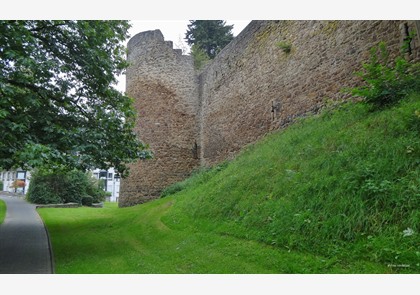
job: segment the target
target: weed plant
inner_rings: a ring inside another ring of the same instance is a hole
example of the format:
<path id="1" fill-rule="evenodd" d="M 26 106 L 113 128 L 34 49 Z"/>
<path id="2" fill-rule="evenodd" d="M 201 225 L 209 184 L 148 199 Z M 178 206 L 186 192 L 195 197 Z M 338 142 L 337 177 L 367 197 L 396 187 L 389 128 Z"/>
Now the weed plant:
<path id="1" fill-rule="evenodd" d="M 370 51 L 370 58 L 368 62 L 363 63 L 362 69 L 355 74 L 362 79 L 363 84 L 360 86 L 344 90 L 356 96 L 362 97 L 366 102 L 370 104 L 376 109 L 388 106 L 396 103 L 411 93 L 420 91 L 420 63 L 411 62 L 405 57 L 406 47 L 409 46 L 406 42 L 401 51 L 403 55 L 397 56 L 392 62 L 386 43 L 381 42 L 376 46 L 372 47 Z"/>

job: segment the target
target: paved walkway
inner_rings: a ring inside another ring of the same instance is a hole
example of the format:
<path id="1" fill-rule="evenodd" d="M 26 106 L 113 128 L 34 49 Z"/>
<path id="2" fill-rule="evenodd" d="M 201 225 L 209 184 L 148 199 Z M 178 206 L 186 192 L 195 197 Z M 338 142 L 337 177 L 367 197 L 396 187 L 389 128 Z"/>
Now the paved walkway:
<path id="1" fill-rule="evenodd" d="M 30 204 L 20 197 L 15 197 L 0 195 L 0 199 L 6 202 L 7 210 L 5 220 L 0 226 L 0 274 L 49 274 L 53 273 L 52 259 L 50 249 L 48 236 L 42 220 L 39 216 L 33 204 Z"/>

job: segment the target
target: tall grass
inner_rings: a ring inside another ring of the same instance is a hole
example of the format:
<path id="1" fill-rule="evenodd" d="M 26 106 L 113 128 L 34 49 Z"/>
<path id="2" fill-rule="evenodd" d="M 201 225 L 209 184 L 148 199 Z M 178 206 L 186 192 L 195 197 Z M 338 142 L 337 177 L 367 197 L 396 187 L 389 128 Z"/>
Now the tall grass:
<path id="1" fill-rule="evenodd" d="M 209 220 L 205 226 L 224 234 L 258 241 L 292 251 L 305 251 L 322 255 L 333 256 L 342 261 L 362 259 L 395 267 L 408 268 L 401 271 L 420 271 L 419 229 L 420 211 L 420 95 L 416 94 L 396 107 L 379 112 L 373 112 L 364 104 L 342 104 L 340 111 L 325 111 L 321 115 L 303 120 L 285 130 L 267 137 L 262 141 L 248 148 L 235 160 L 231 163 L 194 176 L 182 185 L 182 190 L 176 194 L 176 205 L 163 220 L 174 227 L 179 222 L 200 227 L 200 220 Z"/>

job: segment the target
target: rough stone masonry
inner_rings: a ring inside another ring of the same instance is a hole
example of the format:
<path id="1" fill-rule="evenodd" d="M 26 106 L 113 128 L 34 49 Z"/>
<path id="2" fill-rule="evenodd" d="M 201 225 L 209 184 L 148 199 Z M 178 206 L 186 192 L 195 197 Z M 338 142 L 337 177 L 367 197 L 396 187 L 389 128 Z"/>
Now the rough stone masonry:
<path id="1" fill-rule="evenodd" d="M 389 20 L 373 21 L 272 21 L 253 21 L 201 71 L 195 71 L 192 56 L 182 55 L 181 49 L 173 49 L 172 42 L 166 41 L 159 30 L 143 32 L 134 36 L 128 44 L 127 94 L 134 98 L 138 116 L 136 131 L 141 139 L 149 144 L 155 155 L 154 159 L 140 161 L 130 166 L 131 175 L 122 181 L 119 205 L 123 207 L 138 204 L 157 197 L 165 187 L 186 178 L 197 168 L 216 164 L 233 157 L 245 146 L 256 141 L 269 132 L 283 128 L 297 117 L 318 111 L 328 99 L 336 101 L 350 98 L 339 89 L 353 86 L 360 82 L 354 74 L 369 57 L 369 49 L 381 41 L 386 42 L 392 55 L 398 55 L 403 42 L 410 41 L 407 56 L 413 60 L 420 60 L 419 38 L 409 39 L 410 31 L 416 32 L 416 21 Z"/>

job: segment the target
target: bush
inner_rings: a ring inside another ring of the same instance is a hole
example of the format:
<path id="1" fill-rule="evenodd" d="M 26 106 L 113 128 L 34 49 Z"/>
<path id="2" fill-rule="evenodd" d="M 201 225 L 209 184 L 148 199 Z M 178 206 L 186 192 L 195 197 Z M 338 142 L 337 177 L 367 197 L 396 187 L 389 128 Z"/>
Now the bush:
<path id="1" fill-rule="evenodd" d="M 59 176 L 55 175 L 51 175 L 45 174 L 41 172 L 37 172 L 32 174 L 31 183 L 28 190 L 27 195 L 28 200 L 33 203 L 38 204 L 48 204 L 63 203 L 63 200 L 60 195 L 60 187 L 62 180 Z"/>
<path id="2" fill-rule="evenodd" d="M 398 56 L 392 63 L 389 59 L 389 53 L 384 42 L 382 42 L 370 50 L 370 60 L 362 65 L 363 69 L 355 74 L 363 79 L 364 85 L 358 87 L 347 89 L 347 91 L 356 96 L 363 97 L 367 103 L 371 104 L 375 107 L 378 108 L 394 104 L 404 98 L 409 94 L 420 90 L 420 63 L 411 63 L 402 56 Z"/>
<path id="3" fill-rule="evenodd" d="M 86 196 L 82 197 L 82 205 L 85 206 L 92 206 L 93 202 L 93 198 L 90 196 Z"/>
<path id="4" fill-rule="evenodd" d="M 107 197 L 107 192 L 99 188 L 95 190 L 92 195 L 91 195 L 93 199 L 93 203 L 97 203 L 105 201 L 106 195 Z"/>
<path id="5" fill-rule="evenodd" d="M 99 188 L 97 180 L 90 175 L 80 171 L 74 170 L 72 171 L 60 171 L 56 172 L 44 171 L 35 171 L 32 175 L 31 184 L 29 187 L 27 197 L 30 202 L 38 204 L 68 203 L 73 202 L 83 204 L 83 199 L 88 196 L 92 198 L 92 202 L 102 202 L 105 198 L 105 192 Z"/>

